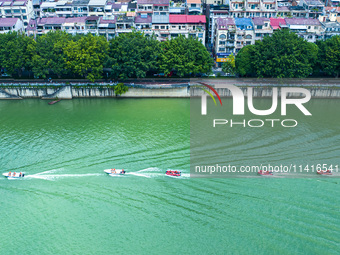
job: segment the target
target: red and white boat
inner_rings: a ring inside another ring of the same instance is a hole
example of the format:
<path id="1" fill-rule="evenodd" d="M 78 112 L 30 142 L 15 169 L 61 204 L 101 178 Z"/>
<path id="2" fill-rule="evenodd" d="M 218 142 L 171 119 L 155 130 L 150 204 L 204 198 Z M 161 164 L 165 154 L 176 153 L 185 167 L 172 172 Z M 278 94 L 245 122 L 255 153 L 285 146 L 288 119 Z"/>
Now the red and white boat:
<path id="1" fill-rule="evenodd" d="M 181 176 L 181 172 L 176 170 L 167 170 L 166 173 L 166 175 L 171 176 Z"/>
<path id="2" fill-rule="evenodd" d="M 258 174 L 263 175 L 273 175 L 273 172 L 269 171 L 265 171 L 262 170 L 258 171 Z"/>
<path id="3" fill-rule="evenodd" d="M 117 169 L 113 168 L 111 169 L 107 169 L 103 171 L 110 175 L 123 175 L 127 172 L 123 169 Z"/>
<path id="4" fill-rule="evenodd" d="M 319 170 L 318 169 L 317 174 L 322 175 L 332 175 L 332 171 L 330 170 Z"/>
<path id="5" fill-rule="evenodd" d="M 6 173 L 3 173 L 3 177 L 4 176 L 9 179 L 15 179 L 22 178 L 26 175 L 24 173 L 20 172 L 10 172 Z"/>

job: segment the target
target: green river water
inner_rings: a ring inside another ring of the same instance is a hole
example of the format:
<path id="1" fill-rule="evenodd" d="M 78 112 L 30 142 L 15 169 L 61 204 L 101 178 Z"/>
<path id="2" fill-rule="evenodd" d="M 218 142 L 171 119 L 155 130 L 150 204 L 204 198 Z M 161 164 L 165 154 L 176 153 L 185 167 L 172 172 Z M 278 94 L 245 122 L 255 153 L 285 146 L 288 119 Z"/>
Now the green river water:
<path id="1" fill-rule="evenodd" d="M 44 100 L 29 99 L 14 101 L 0 101 L 0 172 L 23 171 L 27 176 L 20 180 L 8 180 L 0 175 L 0 254 L 339 254 L 340 226 L 340 178 L 190 178 L 190 99 L 83 99 L 65 100 L 51 106 Z M 234 146 L 235 154 L 232 159 L 238 163 L 242 156 L 235 152 L 243 150 L 246 144 L 255 151 L 272 151 L 271 158 L 275 162 L 285 158 L 292 159 L 306 154 L 310 158 L 320 158 L 333 162 L 339 155 L 339 115 L 323 117 L 322 110 L 336 107 L 340 108 L 339 100 L 314 100 L 310 106 L 313 113 L 315 124 L 310 124 L 304 132 L 299 129 L 294 137 L 266 129 L 266 133 L 276 142 L 259 142 L 260 132 L 252 134 L 249 130 L 243 130 L 243 140 L 231 141 L 228 147 Z M 308 153 L 300 154 L 301 147 L 279 153 L 273 153 L 287 143 L 304 142 L 306 133 L 315 138 L 307 149 Z M 102 171 L 109 168 L 124 168 L 128 173 L 124 176 L 110 177 Z M 178 178 L 165 176 L 164 172 L 169 169 L 182 170 L 182 176 Z M 248 151 L 245 158 L 250 162 L 260 156 Z M 311 146 L 322 148 L 314 155 Z M 324 119 L 330 120 L 326 125 Z"/>

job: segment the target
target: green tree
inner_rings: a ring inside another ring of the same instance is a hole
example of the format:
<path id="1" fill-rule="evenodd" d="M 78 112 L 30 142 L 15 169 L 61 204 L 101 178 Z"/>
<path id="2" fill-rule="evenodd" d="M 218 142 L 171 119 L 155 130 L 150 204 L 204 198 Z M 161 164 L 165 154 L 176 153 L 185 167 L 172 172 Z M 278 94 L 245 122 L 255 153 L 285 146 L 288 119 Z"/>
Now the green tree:
<path id="1" fill-rule="evenodd" d="M 92 81 L 102 78 L 103 69 L 103 65 L 107 58 L 108 44 L 107 40 L 102 36 L 94 36 L 90 33 L 76 41 L 68 41 L 66 45 L 63 49 L 64 60 L 66 63 L 66 67 L 70 69 L 74 74 L 77 74 Z"/>
<path id="2" fill-rule="evenodd" d="M 123 84 L 125 83 L 118 83 L 118 84 L 114 86 L 115 95 L 118 96 L 119 96 L 127 92 L 129 88 L 125 85 Z"/>
<path id="3" fill-rule="evenodd" d="M 107 62 L 107 66 L 112 68 L 112 75 L 115 79 L 120 78 L 122 79 L 130 77 L 145 78 L 148 71 L 158 72 L 158 64 L 157 60 L 160 53 L 160 43 L 153 37 L 147 37 L 143 34 L 139 32 L 135 32 L 121 34 L 117 37 L 113 38 L 110 42 L 109 48 L 109 61 Z"/>
<path id="4" fill-rule="evenodd" d="M 73 39 L 71 35 L 65 32 L 57 31 L 52 31 L 36 38 L 36 54 L 34 55 L 32 60 L 33 64 L 33 71 L 35 75 L 42 78 L 46 78 L 50 70 L 59 77 L 59 78 L 69 72 L 66 66 L 65 58 L 63 50 L 66 47 L 67 43 Z"/>
<path id="5" fill-rule="evenodd" d="M 222 71 L 226 73 L 228 73 L 234 75 L 235 73 L 236 68 L 235 65 L 235 58 L 233 54 L 229 55 L 226 59 L 226 63 L 225 61 L 222 65 Z"/>
<path id="6" fill-rule="evenodd" d="M 2 67 L 6 68 L 6 71 L 8 74 L 22 76 L 22 72 L 26 70 L 27 71 L 31 70 L 32 66 L 32 58 L 35 53 L 36 44 L 32 37 L 28 37 L 23 34 L 15 32 L 9 32 L 11 33 L 1 34 L 0 37 L 0 63 Z"/>
<path id="7" fill-rule="evenodd" d="M 317 60 L 318 48 L 315 44 L 308 42 L 294 33 L 284 29 L 277 31 L 271 36 L 267 36 L 261 41 L 256 41 L 254 51 L 254 55 L 251 59 L 251 63 L 255 68 L 257 76 L 262 77 L 291 78 L 299 78 L 306 77 L 313 72 L 313 68 Z"/>
<path id="8" fill-rule="evenodd" d="M 206 73 L 210 72 L 213 64 L 213 60 L 204 45 L 197 39 L 190 37 L 186 39 L 183 35 L 178 37 L 170 40 L 165 41 L 161 43 L 162 52 L 160 55 L 159 64 L 160 62 L 160 70 L 167 74 L 174 70 L 181 78 L 185 75 L 191 74 Z"/>
<path id="9" fill-rule="evenodd" d="M 319 65 L 323 71 L 330 75 L 334 76 L 338 79 L 340 72 L 340 36 L 334 36 L 324 41 L 317 42 L 320 49 L 319 52 L 318 59 Z"/>
<path id="10" fill-rule="evenodd" d="M 255 49 L 255 45 L 247 45 L 240 50 L 236 56 L 235 61 L 235 65 L 236 73 L 237 73 L 241 76 L 255 76 L 256 72 L 254 64 L 253 57 Z"/>

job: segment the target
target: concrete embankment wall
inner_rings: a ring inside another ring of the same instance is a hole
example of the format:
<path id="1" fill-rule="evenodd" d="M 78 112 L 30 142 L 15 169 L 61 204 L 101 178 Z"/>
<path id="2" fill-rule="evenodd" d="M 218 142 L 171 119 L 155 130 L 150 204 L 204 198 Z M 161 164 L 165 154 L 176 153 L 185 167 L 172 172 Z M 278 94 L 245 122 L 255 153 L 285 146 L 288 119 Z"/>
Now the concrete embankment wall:
<path id="1" fill-rule="evenodd" d="M 0 89 L 0 99 L 13 99 L 30 98 L 53 99 L 57 97 L 60 99 L 85 98 L 93 98 L 116 97 L 113 88 L 83 88 L 68 86 L 64 86 L 60 88 L 16 88 L 12 87 Z M 189 87 L 188 85 L 178 86 L 157 86 L 145 85 L 130 86 L 128 92 L 119 97 L 129 98 L 175 97 L 181 97 L 200 96 L 205 92 L 200 88 L 193 86 Z M 340 98 L 340 87 L 311 87 L 306 87 L 311 93 L 312 98 Z M 267 87 L 253 87 L 253 97 L 272 97 L 273 88 Z M 231 92 L 227 89 L 215 88 L 221 97 L 232 97 Z M 247 87 L 244 86 L 239 88 L 243 91 L 244 95 L 247 95 Z M 288 94 L 288 96 L 305 96 L 302 94 Z M 280 96 L 280 87 L 278 90 Z"/>
<path id="2" fill-rule="evenodd" d="M 340 88 L 334 87 L 336 88 L 305 88 L 310 91 L 312 99 L 313 98 L 340 98 Z M 273 93 L 273 92 L 272 88 L 262 88 L 257 87 L 253 88 L 253 97 L 272 97 Z M 202 89 L 195 87 L 191 87 L 190 92 L 191 96 L 200 96 L 205 93 Z M 222 97 L 231 97 L 232 95 L 229 89 L 221 89 L 216 88 L 217 93 Z M 305 97 L 305 95 L 301 93 L 288 93 L 287 97 Z M 247 87 L 240 87 L 240 88 L 243 92 L 244 95 L 247 96 Z M 279 97 L 281 95 L 280 90 L 280 88 L 278 88 L 278 93 Z"/>
<path id="3" fill-rule="evenodd" d="M 190 97 L 190 92 L 188 86 L 184 87 L 164 88 L 158 88 L 144 87 L 146 88 L 136 87 L 130 87 L 128 91 L 124 94 L 119 97 L 139 97 L 143 98 L 154 97 Z M 92 97 L 116 97 L 113 89 L 101 88 L 93 88 L 95 89 L 87 88 L 72 88 L 72 94 L 73 98 Z"/>
<path id="4" fill-rule="evenodd" d="M 8 94 L 23 98 L 40 98 L 50 94 L 52 94 L 59 90 L 59 88 L 12 88 L 8 87 L 10 88 L 3 88 L 2 90 L 8 93 Z"/>

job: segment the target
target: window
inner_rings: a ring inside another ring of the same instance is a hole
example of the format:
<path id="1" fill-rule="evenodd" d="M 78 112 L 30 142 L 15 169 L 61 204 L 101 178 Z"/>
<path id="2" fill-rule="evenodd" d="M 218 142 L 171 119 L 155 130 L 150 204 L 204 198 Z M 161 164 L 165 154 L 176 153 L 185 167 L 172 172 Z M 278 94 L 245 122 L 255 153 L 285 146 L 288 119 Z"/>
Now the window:
<path id="1" fill-rule="evenodd" d="M 256 37 L 261 37 L 261 33 L 256 33 Z"/>
<path id="2" fill-rule="evenodd" d="M 22 13 L 26 13 L 26 10 L 24 9 L 22 9 Z"/>
<path id="3" fill-rule="evenodd" d="M 219 41 L 220 46 L 221 45 L 225 45 L 226 42 L 224 41 Z"/>
<path id="4" fill-rule="evenodd" d="M 203 38 L 203 33 L 198 33 L 198 38 Z"/>
<path id="5" fill-rule="evenodd" d="M 224 48 L 219 48 L 218 51 L 221 52 L 225 52 L 226 49 Z"/>
<path id="6" fill-rule="evenodd" d="M 161 26 L 161 29 L 165 29 L 165 26 Z"/>
<path id="7" fill-rule="evenodd" d="M 159 29 L 159 26 L 155 26 L 155 29 Z"/>
<path id="8" fill-rule="evenodd" d="M 221 39 L 226 39 L 226 35 L 224 34 L 222 34 L 218 37 Z"/>
<path id="9" fill-rule="evenodd" d="M 257 29 L 262 29 L 262 25 L 257 25 Z"/>
<path id="10" fill-rule="evenodd" d="M 196 7 L 196 4 L 191 4 L 191 7 Z"/>
<path id="11" fill-rule="evenodd" d="M 311 26 L 308 26 L 308 29 L 311 29 Z"/>

